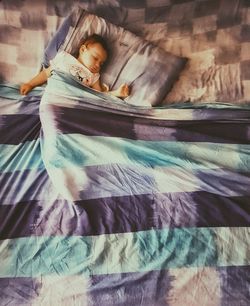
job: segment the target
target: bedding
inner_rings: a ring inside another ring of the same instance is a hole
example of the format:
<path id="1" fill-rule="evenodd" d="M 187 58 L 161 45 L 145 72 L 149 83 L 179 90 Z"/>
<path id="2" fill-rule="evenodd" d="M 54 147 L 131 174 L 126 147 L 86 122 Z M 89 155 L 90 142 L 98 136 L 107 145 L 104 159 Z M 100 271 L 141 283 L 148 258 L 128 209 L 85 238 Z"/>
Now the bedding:
<path id="1" fill-rule="evenodd" d="M 159 108 L 135 107 L 78 84 L 75 80 L 59 72 L 54 72 L 44 92 L 41 88 L 21 99 L 17 87 L 1 85 L 1 117 L 2 121 L 1 148 L 1 242 L 0 293 L 2 305 L 127 305 L 131 303 L 140 305 L 247 305 L 249 298 L 249 162 L 249 108 L 217 104 L 217 109 L 207 106 L 188 107 L 184 104 L 170 109 Z"/>
<path id="2" fill-rule="evenodd" d="M 157 47 L 121 27 L 115 25 L 96 15 L 90 13 L 77 6 L 66 19 L 45 50 L 45 61 L 43 64 L 46 68 L 60 49 L 76 56 L 83 41 L 89 36 L 93 34 L 98 34 L 104 38 L 109 49 L 108 54 L 108 62 L 105 66 L 102 72 L 101 78 L 104 83 L 108 85 L 111 90 L 117 88 L 123 84 L 128 84 L 131 90 L 130 95 L 124 100 L 131 104 L 137 105 L 154 106 L 161 103 L 163 99 L 170 90 L 177 79 L 187 60 L 187 59 L 176 56 Z"/>
<path id="3" fill-rule="evenodd" d="M 167 96 L 163 100 L 162 105 L 182 102 L 209 103 L 219 102 L 237 104 L 248 103 L 250 99 L 249 83 L 250 59 L 248 50 L 250 42 L 249 32 L 250 4 L 248 0 L 189 0 L 123 1 L 109 0 L 73 1 L 65 0 L 52 2 L 40 0 L 34 4 L 31 0 L 17 1 L 2 0 L 0 4 L 1 9 L 0 62 L 0 74 L 3 82 L 20 83 L 29 80 L 34 74 L 38 72 L 44 59 L 44 49 L 52 39 L 59 27 L 73 8 L 78 5 L 88 12 L 104 18 L 109 22 L 126 29 L 170 53 L 188 59 L 187 63 L 178 80 Z M 66 22 L 60 30 L 62 36 L 69 32 L 70 23 Z"/>
<path id="4" fill-rule="evenodd" d="M 182 95 L 181 102 L 156 107 L 136 106 L 83 86 L 67 75 L 54 70 L 46 87 L 37 87 L 26 96 L 19 95 L 19 83 L 30 74 L 28 60 L 36 62 L 32 69 L 39 69 L 43 54 L 39 48 L 49 43 L 51 34 L 58 30 L 67 33 L 69 23 L 63 23 L 76 2 L 66 1 L 40 1 L 32 8 L 30 1 L 1 1 L 2 29 L 9 29 L 6 35 L 0 35 L 5 56 L 1 57 L 0 112 L 0 305 L 47 305 L 126 306 L 130 304 L 146 306 L 223 306 L 248 305 L 250 298 L 249 238 L 250 158 L 250 107 L 246 94 L 234 97 L 235 81 L 227 89 L 233 91 L 226 101 L 190 99 L 189 104 Z M 158 45 L 165 45 L 161 30 L 171 31 L 171 19 L 175 24 L 175 35 L 189 35 L 181 25 L 179 8 L 186 8 L 185 14 L 193 24 L 194 9 L 203 25 L 209 14 L 216 14 L 216 24 L 227 26 L 228 33 L 234 22 L 247 22 L 248 1 L 110 1 L 80 2 L 83 8 L 131 31 L 143 37 L 150 37 L 151 30 L 156 34 L 150 38 Z M 32 43 L 34 51 L 29 59 L 27 55 L 27 44 Z M 224 73 L 220 73 L 221 93 L 226 82 Z M 196 43 L 206 48 L 201 35 Z M 244 18 L 232 19 L 240 12 Z M 243 74 L 239 74 L 241 86 Z M 191 61 L 185 69 L 190 69 Z M 193 73 L 193 81 L 198 76 Z M 199 91 L 199 81 L 195 86 Z"/>

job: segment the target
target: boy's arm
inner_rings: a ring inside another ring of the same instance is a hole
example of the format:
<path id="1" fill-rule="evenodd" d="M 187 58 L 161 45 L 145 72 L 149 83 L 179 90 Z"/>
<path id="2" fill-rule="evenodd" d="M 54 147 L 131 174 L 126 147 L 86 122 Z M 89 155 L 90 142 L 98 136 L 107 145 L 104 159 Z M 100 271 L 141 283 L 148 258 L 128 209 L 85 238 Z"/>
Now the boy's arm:
<path id="1" fill-rule="evenodd" d="M 44 69 L 36 75 L 36 76 L 26 83 L 22 84 L 20 87 L 20 92 L 23 96 L 24 95 L 28 94 L 34 87 L 44 84 L 47 80 L 50 75 L 51 71 L 51 67 L 49 65 L 49 67 Z"/>
<path id="2" fill-rule="evenodd" d="M 98 79 L 98 80 L 94 85 L 93 83 L 92 88 L 96 90 L 101 92 L 105 92 L 109 94 L 123 99 L 124 98 L 128 97 L 130 94 L 130 89 L 128 85 L 127 84 L 123 84 L 118 88 L 115 90 L 110 91 L 108 86 L 105 84 L 101 84 L 100 79 Z"/>

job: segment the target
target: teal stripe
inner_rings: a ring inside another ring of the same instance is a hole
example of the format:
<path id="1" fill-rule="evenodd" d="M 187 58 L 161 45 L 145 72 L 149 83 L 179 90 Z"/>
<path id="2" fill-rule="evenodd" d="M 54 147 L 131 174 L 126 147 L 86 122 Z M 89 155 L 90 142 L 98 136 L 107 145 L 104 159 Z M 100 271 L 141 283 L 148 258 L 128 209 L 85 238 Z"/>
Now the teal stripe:
<path id="1" fill-rule="evenodd" d="M 45 159 L 48 155 L 47 161 L 50 166 L 59 168 L 63 168 L 70 164 L 77 166 L 88 166 L 101 165 L 113 163 L 129 165 L 134 164 L 150 167 L 160 166 L 169 167 L 180 167 L 193 170 L 223 168 L 238 171 L 250 171 L 250 145 L 192 142 L 147 141 L 141 140 L 132 140 L 112 137 L 96 136 L 86 136 L 78 134 L 68 134 L 66 135 L 59 135 L 53 140 L 48 136 L 45 142 Z M 51 143 L 55 143 L 52 147 Z"/>
<path id="2" fill-rule="evenodd" d="M 7 172 L 19 171 L 31 169 L 43 169 L 44 167 L 41 157 L 40 142 L 38 138 L 37 140 L 29 141 L 15 145 L 0 144 L 0 171 Z"/>
<path id="3" fill-rule="evenodd" d="M 189 143 L 179 142 L 130 140 L 126 140 L 118 138 L 95 136 L 90 137 L 77 134 L 69 134 L 56 136 L 56 145 L 52 146 L 50 140 L 48 140 L 48 147 L 45 140 L 45 153 L 44 157 L 49 156 L 48 165 L 59 168 L 63 168 L 70 164 L 77 166 L 103 165 L 113 163 L 119 163 L 127 165 L 136 164 L 148 167 L 149 166 L 180 167 L 193 170 L 223 168 L 238 171 L 246 172 L 250 171 L 250 145 L 219 144 L 205 143 Z M 15 145 L 0 144 L 0 171 L 12 172 L 28 169 L 43 169 L 44 167 L 41 158 L 39 139 L 31 141 Z"/>
<path id="4" fill-rule="evenodd" d="M 21 100 L 24 96 L 20 94 L 20 85 L 16 84 L 0 84 L 0 97 L 1 97 L 13 100 Z M 29 96 L 40 95 L 41 95 L 44 89 L 44 87 L 37 86 L 37 87 L 32 90 L 29 94 Z"/>
<path id="5" fill-rule="evenodd" d="M 176 228 L 172 229 L 153 230 L 131 233 L 116 234 L 82 237 L 77 236 L 67 237 L 30 237 L 2 241 L 0 248 L 0 277 L 37 277 L 43 275 L 55 275 L 59 276 L 77 274 L 90 275 L 135 272 L 139 272 L 163 269 L 190 267 L 237 266 L 250 264 L 249 249 L 249 228 L 237 228 L 237 230 L 230 228 Z M 236 249 L 240 245 L 240 250 Z M 226 257 L 225 253 L 230 254 Z"/>
<path id="6" fill-rule="evenodd" d="M 137 242 L 139 245 L 139 251 L 141 260 L 140 270 L 144 271 L 166 269 L 171 268 L 194 267 L 217 266 L 218 256 L 215 237 L 216 237 L 216 232 L 210 228 L 191 228 L 181 229 L 175 228 L 177 229 L 153 230 L 146 232 L 137 233 Z"/>

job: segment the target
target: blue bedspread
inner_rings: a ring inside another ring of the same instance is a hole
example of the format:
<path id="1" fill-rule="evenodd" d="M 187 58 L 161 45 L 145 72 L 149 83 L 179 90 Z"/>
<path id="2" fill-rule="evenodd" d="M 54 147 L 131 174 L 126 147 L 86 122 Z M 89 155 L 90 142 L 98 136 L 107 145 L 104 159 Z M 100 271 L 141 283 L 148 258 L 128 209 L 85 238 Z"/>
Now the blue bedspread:
<path id="1" fill-rule="evenodd" d="M 248 305 L 250 297 L 249 282 L 250 268 L 249 226 L 250 198 L 250 108 L 224 104 L 202 105 L 177 105 L 167 108 L 132 107 L 117 99 L 83 88 L 63 75 L 53 74 L 45 91 L 39 88 L 25 97 L 19 96 L 17 87 L 2 85 L 0 91 L 1 134 L 0 139 L 0 233 L 1 237 L 0 256 L 0 289 L 1 305 L 131 305 L 176 305 L 180 306 L 223 305 Z"/>

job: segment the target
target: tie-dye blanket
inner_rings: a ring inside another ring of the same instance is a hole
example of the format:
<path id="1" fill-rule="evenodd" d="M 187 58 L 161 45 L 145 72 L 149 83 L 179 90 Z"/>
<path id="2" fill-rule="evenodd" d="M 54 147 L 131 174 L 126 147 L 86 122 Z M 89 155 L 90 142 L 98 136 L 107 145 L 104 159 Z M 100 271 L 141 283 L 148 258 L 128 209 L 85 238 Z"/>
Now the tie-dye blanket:
<path id="1" fill-rule="evenodd" d="M 249 285 L 249 251 L 250 149 L 249 140 L 250 108 L 221 104 L 192 106 L 184 104 L 170 108 L 160 108 L 132 107 L 119 100 L 80 86 L 63 74 L 55 73 L 50 79 L 45 91 L 40 87 L 25 97 L 20 97 L 16 86 L 2 85 L 0 90 L 1 136 L 0 221 L 1 235 L 0 258 L 0 289 L 1 305 L 101 305 L 184 306 L 248 305 L 250 296 Z"/>

